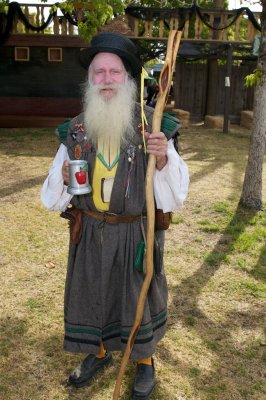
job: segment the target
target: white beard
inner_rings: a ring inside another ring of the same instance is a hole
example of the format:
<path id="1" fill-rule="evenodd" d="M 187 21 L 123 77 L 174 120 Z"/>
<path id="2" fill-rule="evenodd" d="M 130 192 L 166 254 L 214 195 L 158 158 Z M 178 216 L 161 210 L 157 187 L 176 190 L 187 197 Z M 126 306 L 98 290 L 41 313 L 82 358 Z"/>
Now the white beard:
<path id="1" fill-rule="evenodd" d="M 106 139 L 119 140 L 121 143 L 125 140 L 133 136 L 134 132 L 133 124 L 134 118 L 134 111 L 136 99 L 137 87 L 135 81 L 127 76 L 125 84 L 99 84 L 95 85 L 88 81 L 85 89 L 84 100 L 84 124 L 85 126 L 87 139 L 96 145 L 99 139 Z M 106 88 L 113 88 L 116 92 L 109 100 L 100 94 L 100 90 Z"/>

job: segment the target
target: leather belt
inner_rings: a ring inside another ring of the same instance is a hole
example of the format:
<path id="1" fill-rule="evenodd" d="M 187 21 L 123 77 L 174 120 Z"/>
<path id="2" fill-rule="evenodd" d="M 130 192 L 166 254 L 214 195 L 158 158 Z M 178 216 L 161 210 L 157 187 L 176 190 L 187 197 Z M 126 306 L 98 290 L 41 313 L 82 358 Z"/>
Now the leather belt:
<path id="1" fill-rule="evenodd" d="M 139 219 L 140 219 L 141 215 L 132 216 L 128 215 L 120 215 L 107 212 L 101 212 L 89 210 L 82 210 L 83 213 L 92 217 L 92 218 L 99 219 L 110 224 L 127 223 L 133 222 Z"/>

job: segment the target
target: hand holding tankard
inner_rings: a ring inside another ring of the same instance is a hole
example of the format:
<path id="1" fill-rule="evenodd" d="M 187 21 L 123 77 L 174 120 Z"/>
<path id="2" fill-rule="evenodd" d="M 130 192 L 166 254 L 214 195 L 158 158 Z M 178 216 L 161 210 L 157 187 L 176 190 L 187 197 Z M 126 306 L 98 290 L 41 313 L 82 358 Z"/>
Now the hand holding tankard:
<path id="1" fill-rule="evenodd" d="M 88 176 L 88 165 L 87 161 L 83 160 L 72 160 L 68 161 L 66 160 L 63 164 L 62 169 L 62 173 L 65 185 L 68 185 L 67 191 L 69 194 L 78 195 L 86 194 L 91 193 L 92 189 L 89 183 Z"/>

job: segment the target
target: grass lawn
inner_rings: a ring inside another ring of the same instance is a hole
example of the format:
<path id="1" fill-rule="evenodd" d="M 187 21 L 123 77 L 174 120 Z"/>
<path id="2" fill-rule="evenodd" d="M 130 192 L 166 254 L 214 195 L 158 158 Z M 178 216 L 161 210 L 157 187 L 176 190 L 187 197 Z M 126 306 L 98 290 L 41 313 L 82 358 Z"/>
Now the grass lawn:
<path id="1" fill-rule="evenodd" d="M 160 343 L 156 352 L 157 386 L 151 400 L 238 400 L 247 399 L 262 400 L 266 398 L 266 338 L 265 304 L 266 292 L 266 213 L 245 210 L 238 207 L 249 144 L 249 131 L 234 127 L 229 135 L 199 126 L 193 126 L 181 132 L 181 152 L 190 169 L 191 182 L 189 196 L 184 208 L 175 213 L 174 220 L 168 231 L 165 252 L 165 269 L 169 284 L 169 319 L 167 336 Z M 62 349 L 63 333 L 63 296 L 68 246 L 68 233 L 67 222 L 59 217 L 59 213 L 46 211 L 40 202 L 39 193 L 58 145 L 58 141 L 51 129 L 0 129 L 1 141 L 0 161 L 1 171 L 0 199 L 1 203 L 0 230 L 0 398 L 4 400 L 103 400 L 111 399 L 121 357 L 116 353 L 114 366 L 100 374 L 89 387 L 77 390 L 65 386 L 68 374 L 84 356 L 65 353 Z M 135 367 L 131 361 L 124 380 L 122 399 L 129 400 Z M 263 198 L 265 203 L 266 195 L 266 163 L 265 159 Z"/>

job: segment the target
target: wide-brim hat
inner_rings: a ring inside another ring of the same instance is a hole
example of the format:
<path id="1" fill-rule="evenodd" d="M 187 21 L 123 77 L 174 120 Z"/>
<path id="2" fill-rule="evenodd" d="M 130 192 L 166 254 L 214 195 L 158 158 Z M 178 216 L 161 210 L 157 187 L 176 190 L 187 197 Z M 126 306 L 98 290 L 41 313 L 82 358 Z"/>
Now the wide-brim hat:
<path id="1" fill-rule="evenodd" d="M 141 72 L 142 66 L 141 62 L 138 56 L 137 48 L 133 42 L 125 36 L 119 33 L 115 32 L 101 32 L 92 38 L 91 47 L 82 50 L 80 54 L 80 63 L 84 68 L 88 68 L 95 55 L 101 52 L 106 52 L 115 54 L 121 58 L 126 68 L 132 75 L 134 77 L 138 76 Z"/>

